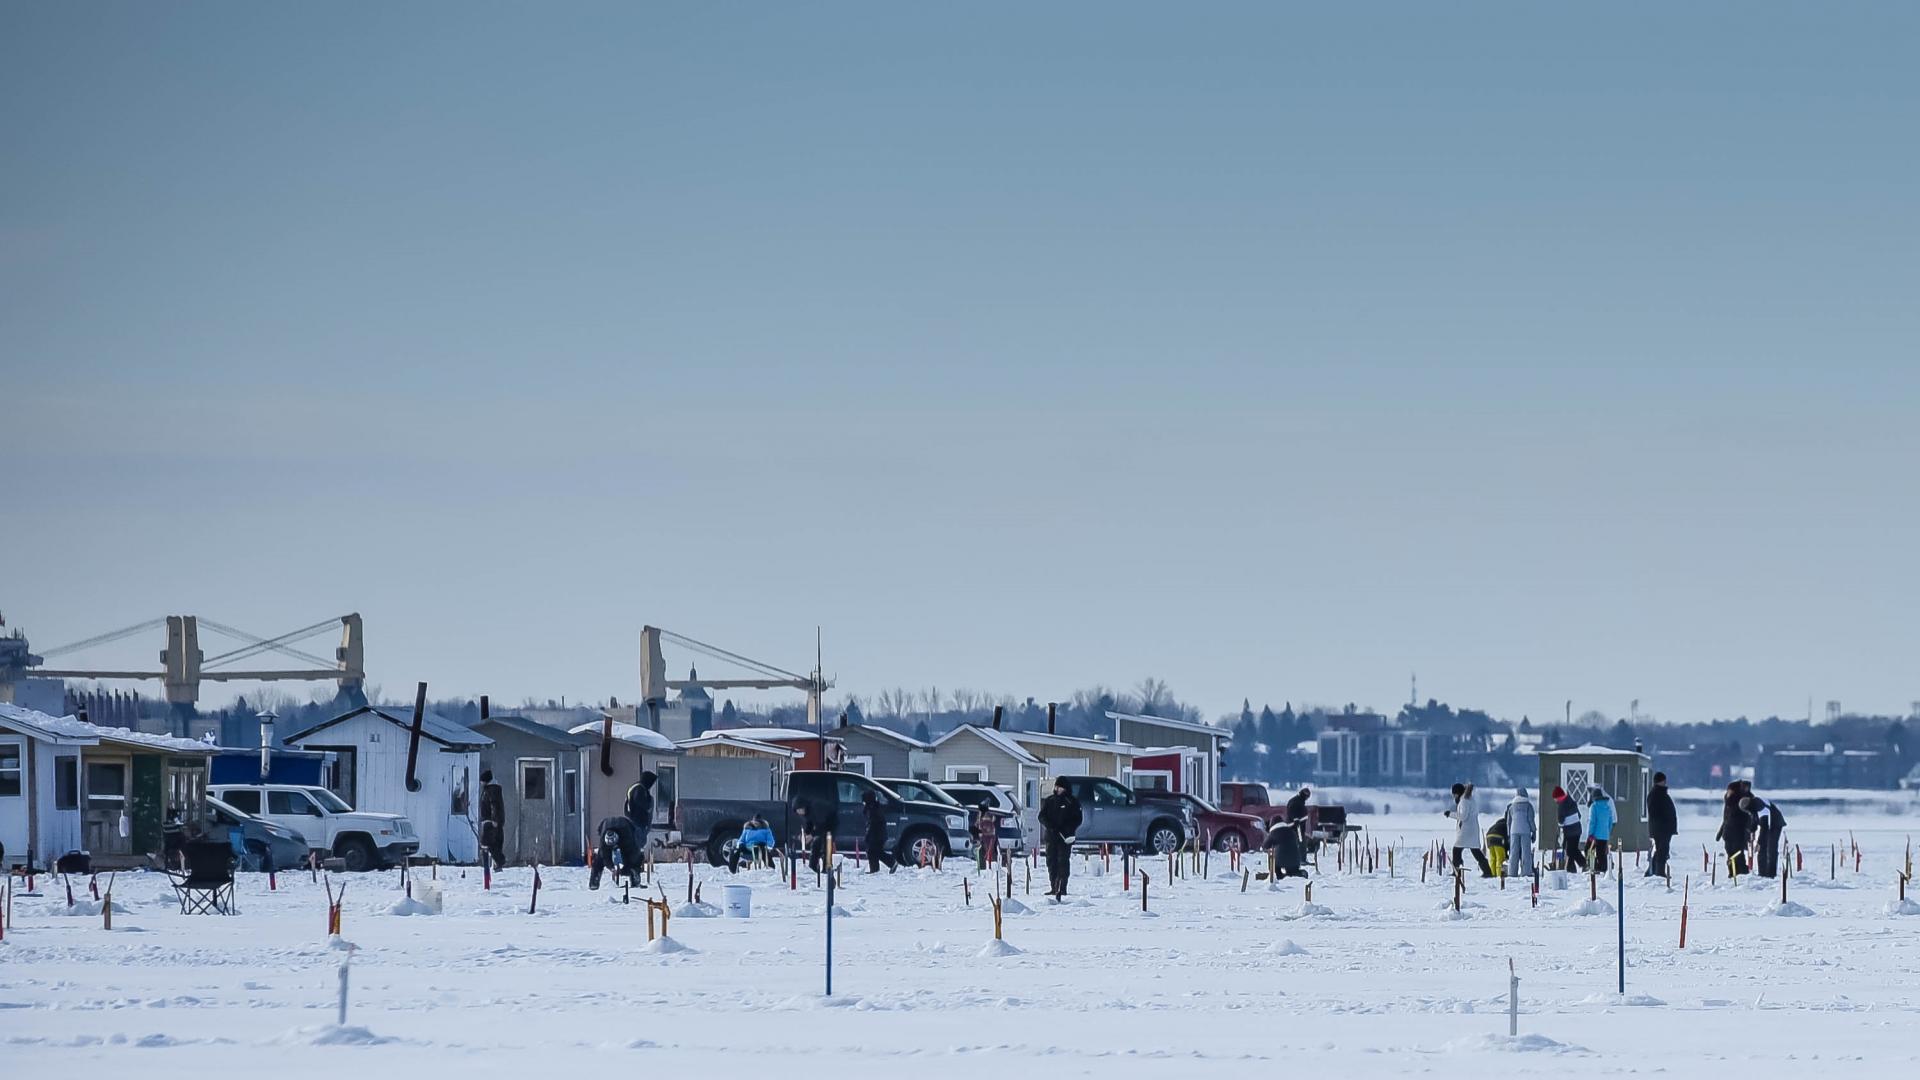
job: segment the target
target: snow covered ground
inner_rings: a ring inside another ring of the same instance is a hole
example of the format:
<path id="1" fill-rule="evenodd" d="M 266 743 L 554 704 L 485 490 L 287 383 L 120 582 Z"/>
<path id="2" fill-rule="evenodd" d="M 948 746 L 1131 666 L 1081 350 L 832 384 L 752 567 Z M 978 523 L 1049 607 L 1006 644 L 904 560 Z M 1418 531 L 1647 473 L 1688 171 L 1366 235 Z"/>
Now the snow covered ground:
<path id="1" fill-rule="evenodd" d="M 341 950 L 328 947 L 322 886 L 289 874 L 271 894 L 262 876 L 242 877 L 239 917 L 182 917 L 159 875 L 120 876 L 112 932 L 94 914 L 68 915 L 62 885 L 41 879 L 42 898 L 19 897 L 0 952 L 0 1040 L 12 1069 L 316 1076 L 371 1069 L 378 1075 L 540 1075 L 577 1066 L 716 1077 L 832 1070 L 833 1076 L 977 1076 L 1011 1068 L 1100 1077 L 1246 1075 L 1248 1069 L 1339 1069 L 1343 1078 L 1544 1066 L 1560 1077 L 1659 1071 L 1698 1076 L 1736 1062 L 1765 1069 L 1839 1065 L 1851 1076 L 1911 1075 L 1920 1055 L 1920 915 L 1890 914 L 1895 872 L 1914 819 L 1792 819 L 1807 860 L 1789 895 L 1806 917 L 1770 915 L 1778 883 L 1701 881 L 1702 823 L 1681 838 L 1675 872 L 1694 875 L 1687 950 L 1677 949 L 1681 887 L 1628 877 L 1628 996 L 1617 996 L 1612 883 L 1590 905 L 1585 878 L 1529 906 L 1526 888 L 1473 880 L 1460 918 L 1439 875 L 1420 883 L 1420 852 L 1445 822 L 1427 812 L 1365 819 L 1373 838 L 1402 844 L 1395 877 L 1336 872 L 1329 857 L 1306 907 L 1299 882 L 1248 888 L 1215 856 L 1210 879 L 1165 880 L 1165 860 L 1150 864 L 1149 916 L 1115 871 L 1099 878 L 1079 859 L 1072 903 L 1051 908 L 1016 867 L 1015 899 L 1033 910 L 1005 916 L 1006 949 L 993 950 L 984 876 L 964 903 L 961 867 L 867 878 L 848 866 L 836 924 L 834 997 L 822 997 L 823 897 L 806 874 L 797 893 L 766 871 L 755 875 L 752 919 L 675 917 L 671 936 L 685 951 L 648 949 L 645 906 L 618 904 L 618 891 L 588 892 L 582 869 L 545 869 L 538 914 L 527 914 L 529 872 L 507 871 L 484 893 L 476 871 L 443 872 L 444 913 L 400 915 L 398 873 L 349 877 L 343 937 L 354 944 L 349 1027 L 333 1027 Z M 1865 853 L 1863 872 L 1828 881 L 1828 849 L 1851 826 Z M 1521 976 L 1520 1038 L 1507 1038 L 1507 957 Z M 686 902 L 686 870 L 670 867 L 660 879 L 676 909 Z M 717 907 L 726 873 L 698 867 L 704 900 Z"/>

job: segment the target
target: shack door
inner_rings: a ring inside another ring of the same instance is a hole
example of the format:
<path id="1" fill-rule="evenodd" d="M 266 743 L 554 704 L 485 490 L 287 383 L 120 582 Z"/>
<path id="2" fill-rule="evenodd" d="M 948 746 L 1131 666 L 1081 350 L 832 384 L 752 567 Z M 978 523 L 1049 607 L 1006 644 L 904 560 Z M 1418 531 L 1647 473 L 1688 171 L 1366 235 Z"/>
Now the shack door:
<path id="1" fill-rule="evenodd" d="M 509 860 L 517 863 L 536 862 L 552 866 L 557 861 L 555 847 L 556 825 L 554 779 L 551 760 L 546 758 L 518 758 L 516 778 L 519 807 L 509 824 L 512 831 L 513 845 L 507 853 Z"/>
<path id="2" fill-rule="evenodd" d="M 130 820 L 131 764 L 128 758 L 97 758 L 89 756 L 85 759 L 84 772 L 86 792 L 83 828 L 87 850 L 94 856 L 129 856 L 133 851 Z"/>
<path id="3" fill-rule="evenodd" d="M 29 834 L 26 756 L 28 748 L 24 739 L 17 737 L 0 737 L 0 847 L 10 859 L 24 863 L 30 842 Z"/>

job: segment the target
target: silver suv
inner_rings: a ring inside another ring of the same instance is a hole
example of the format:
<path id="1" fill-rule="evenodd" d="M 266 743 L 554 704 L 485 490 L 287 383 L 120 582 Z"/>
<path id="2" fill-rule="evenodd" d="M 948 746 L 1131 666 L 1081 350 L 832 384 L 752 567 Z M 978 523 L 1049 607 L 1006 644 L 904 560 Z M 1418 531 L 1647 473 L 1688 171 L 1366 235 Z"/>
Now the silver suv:
<path id="1" fill-rule="evenodd" d="M 1112 779 L 1086 776 L 1062 776 L 1046 781 L 1045 789 L 1050 791 L 1055 783 L 1063 785 L 1081 803 L 1082 821 L 1075 842 L 1081 847 L 1108 844 L 1138 852 L 1160 854 L 1180 850 L 1195 831 L 1187 811 L 1180 804 L 1142 800 L 1132 791 Z"/>

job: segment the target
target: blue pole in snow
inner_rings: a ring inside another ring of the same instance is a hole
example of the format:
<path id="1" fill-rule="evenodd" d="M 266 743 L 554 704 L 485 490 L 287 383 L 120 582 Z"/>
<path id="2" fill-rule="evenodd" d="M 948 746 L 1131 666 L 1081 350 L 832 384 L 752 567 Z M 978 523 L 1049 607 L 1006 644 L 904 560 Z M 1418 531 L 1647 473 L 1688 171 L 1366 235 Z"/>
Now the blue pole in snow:
<path id="1" fill-rule="evenodd" d="M 829 867 L 827 878 L 826 906 L 825 995 L 830 997 L 832 992 L 832 952 L 833 936 L 834 878 Z"/>
<path id="2" fill-rule="evenodd" d="M 1625 991 L 1624 911 L 1624 870 L 1618 863 L 1616 855 L 1615 870 L 1617 877 L 1618 954 L 1618 992 L 1623 995 Z"/>

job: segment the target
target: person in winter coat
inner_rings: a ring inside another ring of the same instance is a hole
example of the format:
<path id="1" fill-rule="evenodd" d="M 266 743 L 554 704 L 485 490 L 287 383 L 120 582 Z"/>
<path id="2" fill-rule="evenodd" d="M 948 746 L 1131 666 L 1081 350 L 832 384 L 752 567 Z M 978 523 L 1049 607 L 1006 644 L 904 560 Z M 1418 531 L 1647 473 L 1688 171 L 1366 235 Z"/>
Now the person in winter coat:
<path id="1" fill-rule="evenodd" d="M 1485 846 L 1489 860 L 1498 875 L 1505 876 L 1508 850 L 1508 823 L 1504 814 L 1495 819 L 1485 832 Z"/>
<path id="2" fill-rule="evenodd" d="M 1592 785 L 1588 817 L 1588 832 L 1589 844 L 1592 849 L 1592 868 L 1594 872 L 1603 874 L 1607 871 L 1612 833 L 1617 822 L 1617 812 L 1614 802 L 1602 786 Z"/>
<path id="3" fill-rule="evenodd" d="M 1747 813 L 1740 804 L 1743 797 L 1737 782 L 1729 785 L 1723 800 L 1723 819 L 1721 827 L 1716 833 L 1716 839 L 1722 841 L 1727 860 L 1729 875 L 1736 877 L 1747 874 L 1749 870 L 1746 855 L 1752 824 Z"/>
<path id="4" fill-rule="evenodd" d="M 1507 876 L 1526 878 L 1533 876 L 1537 825 L 1536 811 L 1524 788 L 1517 788 L 1515 797 L 1508 803 L 1505 813 L 1509 845 Z"/>
<path id="5" fill-rule="evenodd" d="M 1082 807 L 1065 783 L 1057 780 L 1050 795 L 1042 801 L 1037 816 L 1043 830 L 1043 843 L 1049 881 L 1048 897 L 1056 903 L 1064 899 L 1070 876 L 1072 843 L 1082 823 Z"/>
<path id="6" fill-rule="evenodd" d="M 1782 833 L 1784 828 L 1785 820 L 1777 805 L 1758 796 L 1748 796 L 1742 800 L 1742 808 L 1755 822 L 1757 872 L 1763 877 L 1772 878 L 1777 876 Z"/>
<path id="7" fill-rule="evenodd" d="M 1582 814 L 1578 805 L 1563 788 L 1556 787 L 1552 794 L 1554 799 L 1566 869 L 1573 871 L 1583 871 L 1588 867 L 1581 850 L 1582 834 Z"/>
<path id="8" fill-rule="evenodd" d="M 601 821 L 596 831 L 599 841 L 589 878 L 589 889 L 598 889 L 603 872 L 615 867 L 616 880 L 619 875 L 625 875 L 631 884 L 638 886 L 642 865 L 642 849 L 631 820 L 624 816 L 610 816 Z"/>
<path id="9" fill-rule="evenodd" d="M 1308 806 L 1312 791 L 1307 787 L 1303 786 L 1286 804 L 1284 820 L 1288 822 L 1300 822 L 1309 818 Z"/>
<path id="10" fill-rule="evenodd" d="M 729 859 L 729 873 L 737 873 L 740 862 L 745 858 L 750 865 L 758 865 L 763 859 L 770 862 L 776 846 L 775 836 L 769 824 L 756 812 L 744 825 Z"/>
<path id="11" fill-rule="evenodd" d="M 481 790 L 479 803 L 480 839 L 484 854 L 490 859 L 491 865 L 496 867 L 504 865 L 503 845 L 505 817 L 504 800 L 501 786 L 494 781 L 491 770 L 483 770 L 480 776 Z"/>
<path id="12" fill-rule="evenodd" d="M 895 858 L 886 850 L 887 838 L 887 828 L 886 807 L 876 792 L 869 790 L 863 793 L 863 812 L 864 822 L 863 845 L 866 851 L 869 874 L 877 873 L 884 862 L 891 873 L 896 867 Z"/>
<path id="13" fill-rule="evenodd" d="M 1308 876 L 1303 867 L 1303 845 L 1301 835 L 1301 823 L 1276 820 L 1270 828 L 1263 843 L 1263 849 L 1271 852 L 1275 878 Z"/>
<path id="14" fill-rule="evenodd" d="M 1667 777 L 1662 771 L 1653 775 L 1653 786 L 1647 797 L 1647 820 L 1653 847 L 1652 858 L 1646 876 L 1669 877 L 1669 861 L 1672 838 L 1677 834 L 1677 811 L 1667 788 Z"/>
<path id="15" fill-rule="evenodd" d="M 657 780 L 657 774 L 651 771 L 642 771 L 637 783 L 631 786 L 626 796 L 625 807 L 626 816 L 633 825 L 638 844 L 644 852 L 655 809 L 652 789 Z"/>
<path id="16" fill-rule="evenodd" d="M 1472 784 L 1457 783 L 1451 788 L 1455 801 L 1453 809 L 1442 812 L 1447 816 L 1454 818 L 1456 823 L 1452 854 L 1454 867 L 1459 870 L 1463 865 L 1463 854 L 1469 850 L 1473 854 L 1483 877 L 1494 877 L 1481 843 L 1481 832 L 1478 809 Z"/>

